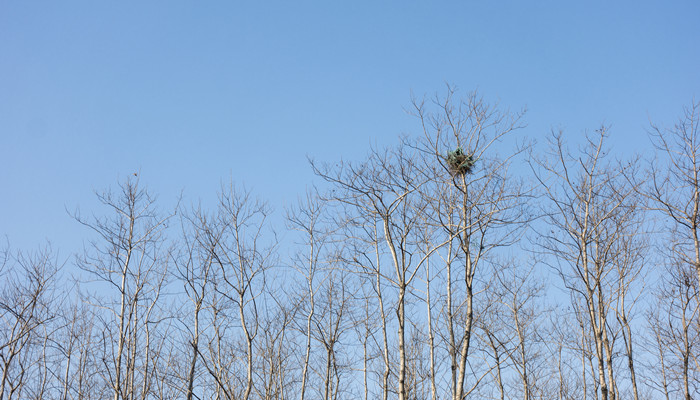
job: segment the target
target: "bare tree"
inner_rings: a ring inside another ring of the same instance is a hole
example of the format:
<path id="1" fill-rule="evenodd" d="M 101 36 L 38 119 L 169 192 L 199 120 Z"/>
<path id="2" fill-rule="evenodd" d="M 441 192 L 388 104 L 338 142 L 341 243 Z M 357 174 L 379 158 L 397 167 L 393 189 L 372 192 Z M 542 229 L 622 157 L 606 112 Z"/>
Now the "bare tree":
<path id="1" fill-rule="evenodd" d="M 666 299 L 660 297 L 658 309 L 653 315 L 662 325 L 652 327 L 662 362 L 664 383 L 663 390 L 667 397 L 671 386 L 675 387 L 680 379 L 684 398 L 692 398 L 693 374 L 700 368 L 697 364 L 698 352 L 694 349 L 693 340 L 694 332 L 700 331 L 700 318 L 697 314 L 700 303 L 697 294 L 700 275 L 700 103 L 696 102 L 685 108 L 682 116 L 673 127 L 667 128 L 652 124 L 650 135 L 659 157 L 649 162 L 649 183 L 642 192 L 649 200 L 649 207 L 661 215 L 664 233 L 662 250 L 667 266 L 662 293 L 675 297 Z M 683 360 L 680 368 L 675 364 L 677 359 Z M 696 363 L 694 370 L 691 359 Z M 695 275 L 691 279 L 689 272 Z"/>
<path id="2" fill-rule="evenodd" d="M 581 374 L 571 373 L 577 369 L 570 364 L 581 362 L 585 366 L 585 353 L 578 348 L 578 341 L 572 337 L 578 337 L 577 333 L 568 328 L 571 324 L 568 320 L 570 315 L 555 307 L 550 314 L 549 323 L 541 332 L 545 339 L 546 350 L 550 360 L 547 366 L 550 379 L 543 391 L 549 394 L 548 398 L 563 400 L 574 399 L 572 393 L 578 388 L 583 388 L 579 394 L 578 398 L 587 399 L 587 387 L 585 383 L 577 384 L 576 380 L 581 378 Z"/>
<path id="3" fill-rule="evenodd" d="M 633 210 L 638 219 L 621 228 L 620 239 L 615 242 L 611 251 L 613 263 L 615 267 L 613 278 L 618 287 L 612 287 L 615 304 L 614 309 L 617 323 L 620 330 L 619 334 L 623 341 L 627 367 L 630 378 L 631 390 L 634 400 L 640 400 L 640 391 L 637 379 L 637 372 L 634 347 L 639 335 L 638 329 L 633 329 L 633 320 L 637 304 L 644 293 L 644 279 L 646 272 L 646 264 L 645 260 L 648 256 L 648 250 L 649 246 L 648 233 L 644 231 L 643 220 L 644 215 L 639 210 Z M 630 206 L 636 208 L 642 206 L 636 202 Z"/>
<path id="4" fill-rule="evenodd" d="M 360 281 L 360 285 L 359 290 L 361 290 L 356 303 L 361 312 L 358 310 L 351 315 L 355 318 L 353 324 L 356 336 L 362 349 L 362 365 L 360 368 L 362 375 L 362 399 L 367 400 L 370 398 L 370 368 L 372 363 L 378 358 L 383 358 L 384 352 L 380 350 L 376 352 L 375 347 L 377 341 L 377 332 L 380 326 L 385 327 L 382 323 L 382 319 L 377 317 L 374 307 L 373 298 L 374 290 L 371 279 L 365 279 Z M 385 366 L 389 363 L 384 360 Z M 386 389 L 389 385 L 383 385 Z M 382 374 L 384 378 L 387 375 Z M 382 393 L 387 393 L 388 397 L 388 391 Z"/>
<path id="5" fill-rule="evenodd" d="M 360 242 L 376 247 L 357 251 L 348 261 L 356 265 L 360 273 L 376 278 L 376 293 L 379 303 L 384 332 L 387 326 L 387 316 L 383 309 L 386 304 L 382 294 L 382 285 L 388 285 L 395 290 L 396 300 L 393 309 L 396 315 L 398 348 L 397 393 L 400 400 L 406 399 L 406 299 L 416 276 L 427 256 L 415 260 L 413 255 L 418 253 L 419 242 L 416 236 L 420 227 L 421 215 L 426 207 L 425 201 L 419 194 L 418 189 L 424 181 L 415 158 L 408 147 L 402 146 L 385 151 L 373 151 L 365 162 L 359 164 L 341 163 L 336 169 L 311 163 L 316 173 L 335 187 L 330 199 L 345 205 L 350 220 L 342 225 L 355 228 L 354 232 L 348 231 L 350 237 L 361 235 Z M 385 352 L 384 399 L 388 394 L 388 383 L 389 367 L 387 339 L 383 347 Z M 385 266 L 384 253 L 389 262 Z"/>
<path id="6" fill-rule="evenodd" d="M 261 297 L 265 295 L 266 287 L 266 271 L 272 266 L 274 254 L 274 245 L 265 243 L 267 231 L 267 218 L 270 212 L 266 203 L 253 199 L 249 191 L 237 189 L 232 183 L 220 193 L 217 212 L 210 220 L 206 245 L 218 270 L 214 288 L 216 296 L 210 299 L 211 319 L 214 337 L 210 341 L 206 367 L 212 377 L 216 380 L 217 392 L 229 399 L 238 398 L 249 399 L 253 391 L 255 378 L 254 363 L 255 359 L 254 344 L 259 333 L 261 318 Z M 242 355 L 231 353 L 230 340 L 241 339 Z M 239 366 L 235 365 L 240 357 L 245 361 L 241 367 L 245 370 L 242 382 L 238 382 L 236 372 Z M 236 315 L 236 324 L 240 330 L 240 335 L 233 335 L 228 327 L 235 322 L 232 315 Z M 236 392 L 238 387 L 243 388 L 241 393 Z"/>
<path id="7" fill-rule="evenodd" d="M 181 246 L 184 250 L 182 254 L 175 258 L 175 272 L 178 280 L 182 282 L 185 293 L 192 304 L 191 318 L 187 317 L 182 320 L 184 329 L 187 333 L 187 339 L 191 348 L 189 367 L 185 378 L 185 395 L 187 400 L 195 398 L 195 382 L 197 378 L 197 365 L 200 355 L 200 342 L 206 327 L 206 319 L 202 316 L 212 294 L 216 271 L 214 263 L 214 251 L 221 238 L 222 230 L 214 231 L 210 225 L 209 217 L 201 208 L 197 208 L 188 215 L 182 212 L 181 223 L 182 229 Z"/>
<path id="8" fill-rule="evenodd" d="M 166 223 L 172 214 L 163 216 L 156 210 L 154 198 L 144 189 L 140 188 L 138 180 L 130 179 L 120 185 L 117 193 L 109 191 L 97 195 L 100 202 L 112 212 L 111 216 L 89 220 L 75 214 L 76 220 L 96 233 L 98 239 L 90 243 L 90 247 L 78 261 L 78 266 L 100 285 L 90 299 L 93 306 L 104 311 L 96 315 L 103 330 L 101 345 L 104 379 L 111 389 L 113 400 L 141 398 L 145 399 L 150 391 L 158 354 L 154 350 L 154 329 L 160 321 L 158 304 L 167 273 L 168 254 L 164 246 Z"/>
<path id="9" fill-rule="evenodd" d="M 476 93 L 471 93 L 462 101 L 454 99 L 455 90 L 448 86 L 447 96 L 435 98 L 432 106 L 414 99 L 414 112 L 421 122 L 424 135 L 418 147 L 424 156 L 425 164 L 421 171 L 431 183 L 422 191 L 430 208 L 432 223 L 442 231 L 442 238 L 434 244 L 434 248 L 442 248 L 444 243 L 449 244 L 445 258 L 446 270 L 446 324 L 448 331 L 448 350 L 451 363 L 451 397 L 456 400 L 464 399 L 471 340 L 475 324 L 474 296 L 479 290 L 475 286 L 479 265 L 488 262 L 488 255 L 492 250 L 514 243 L 522 232 L 521 228 L 528 219 L 524 201 L 528 196 L 528 191 L 509 171 L 511 159 L 522 151 L 517 149 L 509 156 L 502 158 L 497 155 L 495 144 L 505 140 L 520 127 L 522 113 L 512 114 L 487 103 Z M 455 303 L 455 290 L 465 294 L 461 303 Z M 456 286 L 457 279 L 462 281 Z"/>
<path id="10" fill-rule="evenodd" d="M 434 314 L 435 301 L 431 297 L 431 283 L 440 275 L 430 270 L 432 257 L 427 257 L 425 264 L 425 277 L 424 286 L 425 284 L 424 296 L 426 308 L 427 326 L 427 344 L 429 353 L 428 358 L 429 369 L 428 373 L 428 377 L 430 384 L 430 400 L 437 400 L 438 394 L 436 372 L 436 340 Z M 425 226 L 423 229 L 424 234 L 421 238 L 423 243 L 423 254 L 429 255 L 433 250 L 433 245 L 435 241 L 432 234 L 434 230 L 425 220 Z M 419 329 L 414 329 L 414 332 L 419 332 Z"/>
<path id="11" fill-rule="evenodd" d="M 542 282 L 534 273 L 534 268 L 537 264 L 533 259 L 521 266 L 516 260 L 507 260 L 495 265 L 493 290 L 503 311 L 498 313 L 498 317 L 503 318 L 506 326 L 505 347 L 510 350 L 506 354 L 512 362 L 512 367 L 518 378 L 520 390 L 514 390 L 523 400 L 530 400 L 542 397 L 539 383 L 544 381 L 544 355 L 542 349 L 543 335 L 539 332 L 544 324 L 543 316 L 547 310 L 540 304 L 545 288 Z"/>
<path id="12" fill-rule="evenodd" d="M 629 256 L 623 252 L 631 249 L 625 245 L 637 231 L 640 208 L 636 205 L 640 202 L 635 198 L 636 188 L 623 178 L 633 169 L 633 163 L 614 165 L 604 162 L 607 155 L 605 141 L 608 134 L 604 128 L 586 136 L 586 142 L 577 154 L 572 154 L 565 148 L 561 134 L 553 135 L 551 160 L 538 160 L 540 169 L 535 172 L 542 185 L 549 205 L 545 212 L 545 228 L 540 233 L 540 245 L 544 253 L 553 257 L 549 263 L 558 274 L 574 300 L 574 310 L 584 312 L 585 318 L 582 327 L 584 334 L 590 329 L 595 351 L 597 373 L 593 377 L 595 386 L 600 388 L 600 396 L 604 400 L 617 398 L 618 382 L 616 378 L 614 341 L 617 336 L 617 330 L 613 325 L 615 319 L 611 316 L 621 295 L 620 290 L 631 277 L 628 273 L 631 266 L 621 266 Z M 623 271 L 623 277 L 615 273 Z"/>
<path id="13" fill-rule="evenodd" d="M 666 129 L 652 124 L 651 137 L 662 159 L 650 163 L 650 174 L 651 182 L 644 193 L 651 201 L 651 207 L 663 214 L 668 222 L 668 229 L 673 242 L 674 258 L 695 268 L 696 274 L 700 279 L 700 101 L 685 109 L 683 117 L 671 128 Z"/>
<path id="14" fill-rule="evenodd" d="M 320 346 L 322 362 L 317 368 L 322 384 L 317 387 L 324 400 L 337 400 L 342 393 L 343 387 L 342 376 L 348 373 L 346 366 L 348 362 L 343 359 L 343 339 L 348 336 L 349 331 L 353 328 L 355 320 L 353 316 L 355 305 L 355 289 L 349 272 L 337 269 L 332 269 L 326 272 L 327 276 L 323 281 L 318 291 L 317 310 L 312 321 L 312 337 Z"/>
<path id="15" fill-rule="evenodd" d="M 292 261 L 294 269 L 304 276 L 305 284 L 304 289 L 298 291 L 304 294 L 299 298 L 300 308 L 299 316 L 304 316 L 304 320 L 299 329 L 305 337 L 305 345 L 302 363 L 300 395 L 300 400 L 305 400 L 308 381 L 312 347 L 313 328 L 312 324 L 316 316 L 316 300 L 318 287 L 328 276 L 323 273 L 327 246 L 330 239 L 330 233 L 324 223 L 325 204 L 315 192 L 307 191 L 306 197 L 301 201 L 297 207 L 291 208 L 287 213 L 287 222 L 288 228 L 300 232 L 302 242 L 298 244 L 304 246 Z"/>
<path id="16" fill-rule="evenodd" d="M 286 302 L 292 296 L 286 295 L 284 285 L 273 290 L 277 295 L 271 296 L 272 304 L 268 304 L 261 320 L 261 332 L 262 338 L 258 342 L 256 348 L 256 362 L 255 372 L 260 387 L 256 389 L 257 398 L 268 400 L 283 400 L 291 397 L 290 393 L 295 379 L 292 366 L 293 362 L 292 358 L 296 349 L 292 341 L 287 337 L 291 332 L 290 326 L 294 320 L 297 309 L 296 304 Z"/>
<path id="17" fill-rule="evenodd" d="M 12 253 L 8 247 L 0 251 L 0 277 L 4 283 L 0 292 L 0 321 L 2 325 L 0 332 L 0 365 L 2 372 L 0 379 L 0 400 L 26 398 L 40 394 L 45 387 L 47 378 L 45 350 L 48 338 L 46 326 L 55 316 L 53 309 L 53 293 L 58 266 L 50 248 L 27 254 L 20 252 Z M 38 387 L 39 391 L 30 394 L 30 386 Z"/>
<path id="18" fill-rule="evenodd" d="M 698 283 L 693 266 L 683 263 L 667 265 L 664 281 L 656 295 L 657 301 L 655 309 L 649 314 L 649 322 L 657 346 L 659 358 L 659 364 L 652 366 L 652 370 L 662 377 L 661 382 L 657 382 L 656 389 L 661 391 L 667 399 L 679 391 L 684 399 L 692 399 L 700 395 L 700 361 L 698 355 L 698 348 L 700 348 L 700 313 L 700 292 L 698 288 Z"/>
<path id="19" fill-rule="evenodd" d="M 93 346 L 93 314 L 91 308 L 77 296 L 69 298 L 57 299 L 51 304 L 54 309 L 59 307 L 65 311 L 56 316 L 55 325 L 48 336 L 48 342 L 50 350 L 48 356 L 49 372 L 53 377 L 53 396 L 44 396 L 65 400 L 75 398 L 89 399 L 99 397 L 99 393 L 95 388 L 95 378 L 89 373 L 92 369 L 90 363 Z M 76 293 L 80 290 L 72 285 L 68 287 L 67 293 Z"/>
<path id="20" fill-rule="evenodd" d="M 366 260 L 374 260 L 373 269 L 362 268 L 366 279 L 362 281 L 363 297 L 365 302 L 363 324 L 365 329 L 362 333 L 364 364 L 363 362 L 365 396 L 367 397 L 369 390 L 367 382 L 368 368 L 374 359 L 381 358 L 383 366 L 382 370 L 379 374 L 381 378 L 381 393 L 380 397 L 384 400 L 388 399 L 390 388 L 390 377 L 394 368 L 390 356 L 390 346 L 388 332 L 390 325 L 390 314 L 387 314 L 385 305 L 386 301 L 382 271 L 383 261 L 382 238 L 375 215 L 369 215 L 362 219 L 353 218 L 353 225 L 358 228 L 359 234 L 351 236 L 353 247 L 350 253 L 364 255 Z M 376 347 L 376 354 L 368 354 L 368 342 L 370 338 Z M 353 263 L 358 257 L 352 256 Z"/>
<path id="21" fill-rule="evenodd" d="M 365 398 L 420 400 L 484 398 L 538 400 L 691 399 L 700 396 L 700 174 L 699 104 L 692 105 L 673 128 L 652 127 L 651 138 L 658 151 L 646 174 L 637 170 L 637 161 L 611 160 L 606 129 L 586 135 L 578 151 L 568 150 L 561 133 L 552 135 L 550 152 L 532 156 L 531 169 L 517 167 L 528 146 L 517 139 L 523 114 L 506 111 L 471 92 L 461 100 L 450 86 L 444 96 L 414 101 L 412 111 L 423 128 L 419 138 L 404 138 L 395 146 L 371 150 L 362 161 L 311 165 L 325 188 L 311 191 L 286 214 L 286 227 L 295 239 L 279 244 L 268 204 L 232 184 L 222 187 L 214 208 L 179 209 L 181 233 L 171 237 L 172 215 L 158 211 L 155 200 L 134 177 L 97 197 L 108 212 L 73 217 L 91 230 L 92 240 L 77 261 L 81 282 L 57 297 L 61 279 L 53 252 L 0 252 L 0 399 L 165 399 L 268 400 Z M 655 231 L 660 231 L 657 248 L 650 245 Z M 281 248 L 291 254 L 289 259 L 277 258 Z M 650 214 L 662 221 L 651 230 Z M 532 172 L 540 190 L 527 183 Z M 535 239 L 522 242 L 530 231 Z"/>

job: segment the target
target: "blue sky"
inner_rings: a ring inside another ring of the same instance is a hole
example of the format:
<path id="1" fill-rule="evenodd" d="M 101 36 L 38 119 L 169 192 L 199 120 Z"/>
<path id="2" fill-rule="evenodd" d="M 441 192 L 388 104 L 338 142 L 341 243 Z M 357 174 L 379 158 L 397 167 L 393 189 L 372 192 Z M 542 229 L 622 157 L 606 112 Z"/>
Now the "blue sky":
<path id="1" fill-rule="evenodd" d="M 97 212 L 93 191 L 105 189 L 139 170 L 142 181 L 168 204 L 183 189 L 186 202 L 213 198 L 222 181 L 231 178 L 271 201 L 276 210 L 297 198 L 313 180 L 306 156 L 324 160 L 361 158 L 371 145 L 393 144 L 400 134 L 419 134 L 417 121 L 405 113 L 412 95 L 432 95 L 451 83 L 465 92 L 476 88 L 488 99 L 512 109 L 528 108 L 523 134 L 540 141 L 553 129 L 563 128 L 574 141 L 584 130 L 610 124 L 616 151 L 649 152 L 646 134 L 649 119 L 669 126 L 681 114 L 681 108 L 700 96 L 700 1 L 573 2 L 559 1 L 310 2 L 162 1 L 5 1 L 0 3 L 0 235 L 6 235 L 13 247 L 30 248 L 50 239 L 65 254 L 78 249 L 86 231 L 69 217 L 65 208 Z"/>

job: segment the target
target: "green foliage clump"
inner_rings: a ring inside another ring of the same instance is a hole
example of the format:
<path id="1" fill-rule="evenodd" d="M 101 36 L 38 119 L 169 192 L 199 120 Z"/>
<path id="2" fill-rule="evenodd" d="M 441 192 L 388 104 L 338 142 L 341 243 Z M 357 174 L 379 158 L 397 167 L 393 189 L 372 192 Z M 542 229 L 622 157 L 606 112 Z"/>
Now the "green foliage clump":
<path id="1" fill-rule="evenodd" d="M 476 161 L 472 154 L 466 154 L 461 147 L 457 147 L 455 151 L 448 151 L 446 161 L 451 172 L 456 175 L 471 174 Z"/>

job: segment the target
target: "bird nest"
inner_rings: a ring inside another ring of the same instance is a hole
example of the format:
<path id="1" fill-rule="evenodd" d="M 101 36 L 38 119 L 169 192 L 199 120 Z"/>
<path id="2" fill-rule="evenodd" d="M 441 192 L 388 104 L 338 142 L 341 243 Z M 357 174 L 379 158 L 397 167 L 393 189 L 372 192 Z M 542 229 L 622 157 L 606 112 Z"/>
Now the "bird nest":
<path id="1" fill-rule="evenodd" d="M 472 154 L 466 154 L 461 147 L 457 147 L 457 149 L 453 151 L 448 151 L 446 159 L 447 164 L 451 172 L 455 175 L 463 175 L 472 173 L 476 161 Z"/>

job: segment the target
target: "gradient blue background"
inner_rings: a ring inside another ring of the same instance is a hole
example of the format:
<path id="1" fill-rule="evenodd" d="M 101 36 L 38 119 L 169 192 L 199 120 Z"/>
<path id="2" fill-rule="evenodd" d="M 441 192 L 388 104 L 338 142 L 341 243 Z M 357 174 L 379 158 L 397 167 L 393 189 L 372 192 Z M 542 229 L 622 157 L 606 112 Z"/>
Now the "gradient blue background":
<path id="1" fill-rule="evenodd" d="M 279 210 L 297 198 L 313 180 L 306 156 L 324 160 L 361 158 L 371 145 L 392 144 L 400 134 L 419 134 L 419 124 L 403 110 L 410 106 L 411 93 L 420 96 L 443 92 L 447 81 L 464 92 L 477 89 L 488 99 L 514 110 L 527 107 L 525 135 L 540 141 L 553 129 L 563 128 L 572 139 L 603 124 L 611 126 L 614 151 L 650 153 L 646 132 L 650 120 L 670 126 L 700 91 L 700 1 L 494 1 L 374 2 L 94 1 L 0 1 L 0 231 L 15 248 L 32 248 L 48 240 L 66 256 L 80 248 L 87 232 L 67 215 L 66 209 L 100 213 L 92 191 L 110 187 L 138 170 L 142 183 L 159 195 L 165 208 L 183 190 L 185 202 L 212 201 L 223 180 L 244 184 Z M 283 160 L 284 168 L 264 161 L 272 158 Z"/>

